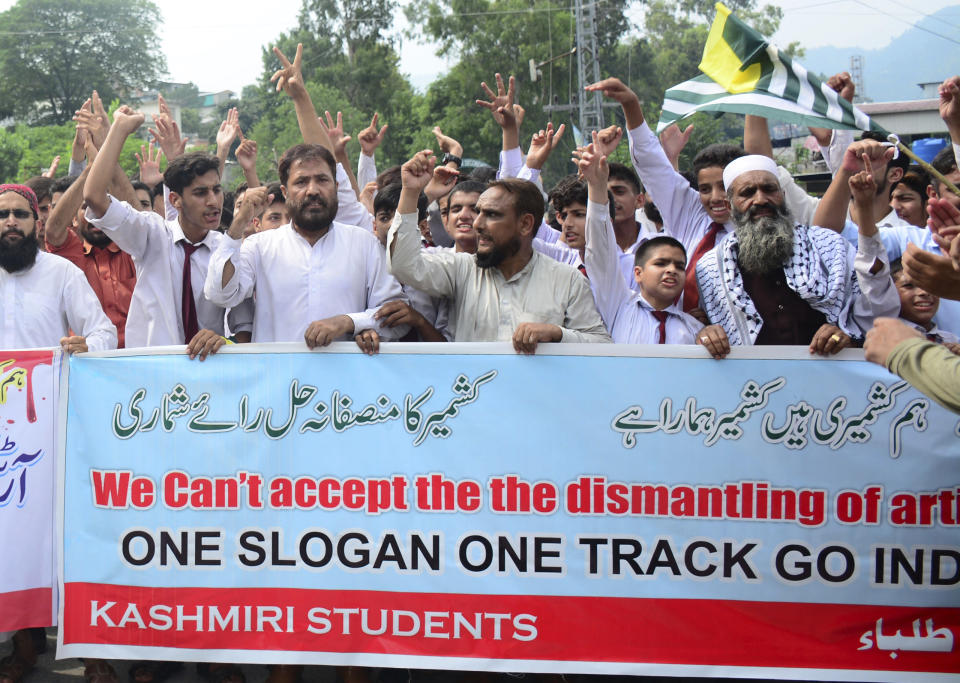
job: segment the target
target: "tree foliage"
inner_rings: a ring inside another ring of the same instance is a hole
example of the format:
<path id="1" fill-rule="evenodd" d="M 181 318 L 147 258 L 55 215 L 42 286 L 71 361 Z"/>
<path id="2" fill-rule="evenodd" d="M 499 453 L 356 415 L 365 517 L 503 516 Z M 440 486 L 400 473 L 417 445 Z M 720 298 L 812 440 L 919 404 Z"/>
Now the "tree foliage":
<path id="1" fill-rule="evenodd" d="M 156 31 L 160 16 L 157 6 L 148 0 L 133 3 L 126 0 L 18 0 L 16 4 L 0 15 L 0 23 L 5 29 L 0 36 L 0 68 L 4 75 L 0 88 L 0 116 L 12 115 L 23 121 L 60 124 L 68 122 L 93 89 L 98 89 L 104 100 L 130 95 L 135 89 L 151 84 L 166 68 Z"/>

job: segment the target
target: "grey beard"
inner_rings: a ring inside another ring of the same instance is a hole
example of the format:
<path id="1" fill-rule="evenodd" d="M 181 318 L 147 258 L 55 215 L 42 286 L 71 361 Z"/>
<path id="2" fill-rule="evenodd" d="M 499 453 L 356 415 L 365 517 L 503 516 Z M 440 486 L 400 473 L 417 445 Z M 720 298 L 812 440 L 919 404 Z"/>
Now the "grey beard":
<path id="1" fill-rule="evenodd" d="M 753 218 L 747 213 L 741 213 L 734 209 L 732 213 L 736 227 L 736 233 L 739 249 L 737 262 L 742 269 L 750 273 L 763 274 L 782 267 L 793 253 L 794 226 L 789 214 L 784 207 L 775 207 L 778 215 Z"/>

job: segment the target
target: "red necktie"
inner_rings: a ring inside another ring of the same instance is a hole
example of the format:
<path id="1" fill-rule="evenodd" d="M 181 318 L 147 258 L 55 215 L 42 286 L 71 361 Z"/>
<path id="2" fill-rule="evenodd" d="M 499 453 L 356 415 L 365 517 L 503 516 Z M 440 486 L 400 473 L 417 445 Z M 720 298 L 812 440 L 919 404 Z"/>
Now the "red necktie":
<path id="1" fill-rule="evenodd" d="M 578 265 L 578 270 L 585 276 L 583 277 L 587 277 L 587 273 L 586 270 L 585 265 L 581 263 L 582 264 Z"/>
<path id="2" fill-rule="evenodd" d="M 184 252 L 182 287 L 182 300 L 181 304 L 182 320 L 185 333 L 185 343 L 189 344 L 193 337 L 198 333 L 199 329 L 195 300 L 192 292 L 191 273 L 191 262 L 190 258 L 193 252 L 199 248 L 200 244 L 191 244 L 185 240 L 179 240 Z"/>
<path id="3" fill-rule="evenodd" d="M 665 311 L 659 310 L 654 310 L 650 312 L 659 322 L 658 332 L 659 334 L 659 339 L 658 344 L 665 344 L 666 331 L 665 324 L 669 314 Z"/>
<path id="4" fill-rule="evenodd" d="M 927 340 L 937 343 L 942 343 L 942 338 L 939 334 L 933 333 L 927 333 L 926 336 Z"/>
<path id="5" fill-rule="evenodd" d="M 705 235 L 695 249 L 692 256 L 688 259 L 683 296 L 683 311 L 688 311 L 698 307 L 699 300 L 699 294 L 697 285 L 695 267 L 701 257 L 715 246 L 718 233 L 723 229 L 724 225 L 713 221 Z"/>

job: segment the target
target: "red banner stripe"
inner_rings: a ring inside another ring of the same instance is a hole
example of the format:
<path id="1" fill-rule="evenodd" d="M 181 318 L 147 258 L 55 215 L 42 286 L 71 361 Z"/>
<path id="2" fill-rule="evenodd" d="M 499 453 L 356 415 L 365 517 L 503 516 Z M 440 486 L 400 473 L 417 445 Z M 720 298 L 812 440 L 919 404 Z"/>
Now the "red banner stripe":
<path id="1" fill-rule="evenodd" d="M 948 608 L 677 599 L 633 599 L 551 596 L 440 594 L 261 588 L 148 588 L 69 582 L 65 587 L 63 642 L 191 648 L 379 653 L 508 659 L 850 669 L 960 673 L 960 609 Z M 946 652 L 878 650 L 874 634 L 869 649 L 860 650 L 862 634 L 875 631 L 877 619 L 882 619 L 884 635 L 913 634 L 913 622 L 919 618 L 923 634 L 929 619 L 941 633 L 957 634 L 958 646 Z"/>
<path id="2" fill-rule="evenodd" d="M 0 632 L 17 630 L 22 628 L 35 627 L 45 627 L 53 624 L 52 588 L 34 588 L 23 590 L 0 593 Z"/>

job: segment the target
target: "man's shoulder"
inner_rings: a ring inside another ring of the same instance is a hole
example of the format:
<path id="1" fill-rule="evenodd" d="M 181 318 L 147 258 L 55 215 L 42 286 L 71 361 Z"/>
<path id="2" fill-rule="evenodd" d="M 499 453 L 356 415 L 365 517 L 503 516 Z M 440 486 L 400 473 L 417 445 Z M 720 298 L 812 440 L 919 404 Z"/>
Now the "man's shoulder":
<path id="1" fill-rule="evenodd" d="M 334 221 L 330 227 L 330 231 L 335 231 L 336 235 L 350 241 L 366 245 L 373 243 L 379 244 L 379 240 L 367 229 L 351 224 Z"/>
<path id="2" fill-rule="evenodd" d="M 805 226 L 798 223 L 795 227 L 795 235 L 799 235 L 800 239 L 811 241 L 819 245 L 830 246 L 842 243 L 846 245 L 846 241 L 842 234 L 830 229 L 818 226 Z"/>
<path id="3" fill-rule="evenodd" d="M 532 258 L 535 260 L 532 266 L 532 272 L 542 277 L 548 277 L 558 281 L 571 281 L 578 278 L 586 282 L 579 270 L 570 264 L 562 262 L 538 252 L 534 251 Z"/>
<path id="4" fill-rule="evenodd" d="M 78 275 L 83 276 L 83 271 L 69 259 L 63 256 L 42 251 L 38 252 L 36 260 L 30 271 L 36 274 L 42 274 L 47 277 L 55 275 L 62 277 L 68 277 L 72 275 Z"/>

